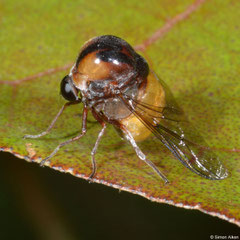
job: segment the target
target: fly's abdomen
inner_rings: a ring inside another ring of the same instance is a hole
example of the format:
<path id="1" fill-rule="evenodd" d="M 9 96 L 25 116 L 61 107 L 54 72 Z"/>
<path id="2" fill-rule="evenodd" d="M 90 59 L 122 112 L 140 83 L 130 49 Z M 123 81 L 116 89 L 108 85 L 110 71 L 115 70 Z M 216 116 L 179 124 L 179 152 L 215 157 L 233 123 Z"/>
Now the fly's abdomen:
<path id="1" fill-rule="evenodd" d="M 136 141 L 142 141 L 146 139 L 151 133 L 151 132 L 137 116 L 139 113 L 153 125 L 157 125 L 161 120 L 162 115 L 161 111 L 164 107 L 166 103 L 165 98 L 165 93 L 163 88 L 159 81 L 155 77 L 150 71 L 147 80 L 145 87 L 140 88 L 138 94 L 136 102 L 134 106 L 135 114 L 131 113 L 128 117 L 120 120 L 119 122 L 125 126 L 132 135 Z M 151 110 L 147 108 L 147 105 L 156 106 L 156 111 Z M 144 104 L 146 107 L 141 107 L 141 104 Z"/>

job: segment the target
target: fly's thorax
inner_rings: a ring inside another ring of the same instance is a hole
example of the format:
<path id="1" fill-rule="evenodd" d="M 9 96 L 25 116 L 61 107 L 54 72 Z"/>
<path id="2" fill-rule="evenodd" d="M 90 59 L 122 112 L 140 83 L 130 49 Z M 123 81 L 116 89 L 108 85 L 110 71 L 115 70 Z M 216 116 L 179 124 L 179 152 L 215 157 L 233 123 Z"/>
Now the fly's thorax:
<path id="1" fill-rule="evenodd" d="M 154 75 L 150 73 L 147 78 L 146 85 L 138 90 L 137 103 L 133 108 L 153 125 L 157 125 L 161 120 L 162 115 L 161 111 L 164 107 L 166 103 L 165 94 L 163 87 Z M 128 117 L 120 120 L 121 124 L 125 125 L 128 130 L 132 135 L 136 141 L 141 141 L 147 138 L 151 133 L 151 131 L 137 118 L 135 114 L 131 113 Z M 141 106 L 140 103 L 146 105 L 144 106 L 149 106 L 149 108 Z M 151 109 L 154 109 L 153 105 L 157 111 L 151 110 L 150 109 L 150 106 L 152 106 Z"/>
<path id="2" fill-rule="evenodd" d="M 134 64 L 131 59 L 126 57 L 126 59 L 123 58 L 124 54 L 121 59 L 120 56 L 118 56 L 110 51 L 106 52 L 107 51 L 98 51 L 90 53 L 86 57 L 81 60 L 77 66 L 77 72 L 78 72 L 82 75 L 87 76 L 88 79 L 92 81 L 96 80 L 111 79 L 118 77 L 116 76 L 126 75 L 130 72 L 134 70 Z M 112 57 L 108 56 L 108 55 L 112 54 Z M 78 82 L 75 83 L 78 84 Z"/>
<path id="3" fill-rule="evenodd" d="M 149 69 L 147 62 L 138 54 L 134 50 L 127 42 L 115 36 L 106 35 L 91 39 L 83 46 L 75 64 L 70 73 L 73 79 L 73 83 L 77 89 L 86 92 L 90 88 L 96 88 L 96 86 L 105 85 L 104 92 L 108 93 L 111 91 L 114 95 L 117 90 L 125 89 L 125 86 L 135 84 L 134 81 L 138 82 L 147 77 Z"/>
<path id="4" fill-rule="evenodd" d="M 136 54 L 130 45 L 123 40 L 117 37 L 107 35 L 105 36 L 97 37 L 90 40 L 83 46 L 75 64 L 73 71 L 73 80 L 76 87 L 80 89 L 86 88 L 86 84 L 92 81 L 98 81 L 110 79 L 118 81 L 122 76 L 126 76 L 135 71 L 136 65 L 135 57 L 136 59 Z"/>

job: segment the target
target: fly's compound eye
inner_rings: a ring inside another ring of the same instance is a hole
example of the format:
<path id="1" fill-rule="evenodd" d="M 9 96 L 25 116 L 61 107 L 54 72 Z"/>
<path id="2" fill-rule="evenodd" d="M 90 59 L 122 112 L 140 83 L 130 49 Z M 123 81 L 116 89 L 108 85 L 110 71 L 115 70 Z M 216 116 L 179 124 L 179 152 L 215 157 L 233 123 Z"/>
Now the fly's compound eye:
<path id="1" fill-rule="evenodd" d="M 78 91 L 74 85 L 73 85 L 71 77 L 70 78 L 68 74 L 67 76 L 66 76 L 62 79 L 60 87 L 61 95 L 68 101 L 72 102 L 80 100 L 78 95 Z"/>

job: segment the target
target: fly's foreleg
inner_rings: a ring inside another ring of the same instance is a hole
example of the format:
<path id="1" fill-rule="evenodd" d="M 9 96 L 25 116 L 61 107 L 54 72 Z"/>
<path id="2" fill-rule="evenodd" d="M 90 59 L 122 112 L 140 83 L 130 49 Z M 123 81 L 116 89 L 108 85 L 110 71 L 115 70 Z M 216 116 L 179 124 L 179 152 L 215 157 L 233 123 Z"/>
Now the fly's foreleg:
<path id="1" fill-rule="evenodd" d="M 33 135 L 24 135 L 23 139 L 24 138 L 39 138 L 45 135 L 50 132 L 50 131 L 53 127 L 55 124 L 57 120 L 63 112 L 67 107 L 73 104 L 77 104 L 79 102 L 68 102 L 63 105 L 58 113 L 52 121 L 48 128 L 46 130 L 39 134 Z"/>
<path id="2" fill-rule="evenodd" d="M 59 144 L 51 154 L 40 162 L 40 165 L 43 166 L 47 160 L 48 160 L 54 156 L 59 150 L 62 147 L 66 145 L 79 139 L 85 135 L 87 130 L 87 113 L 88 111 L 86 107 L 85 106 L 83 110 L 82 121 L 82 127 L 81 134 L 79 134 L 79 135 L 68 140 Z"/>

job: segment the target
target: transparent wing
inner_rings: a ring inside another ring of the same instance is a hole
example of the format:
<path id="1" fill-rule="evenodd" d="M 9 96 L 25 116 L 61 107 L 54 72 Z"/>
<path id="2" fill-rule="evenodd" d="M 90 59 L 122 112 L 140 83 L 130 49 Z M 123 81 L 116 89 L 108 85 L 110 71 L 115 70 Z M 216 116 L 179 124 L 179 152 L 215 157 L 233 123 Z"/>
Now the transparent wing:
<path id="1" fill-rule="evenodd" d="M 159 80 L 165 91 L 166 97 L 166 104 L 164 107 L 152 106 L 146 103 L 138 101 L 126 95 L 120 96 L 125 105 L 148 129 L 171 151 L 173 155 L 192 171 L 203 177 L 214 180 L 218 180 L 226 178 L 228 174 L 219 157 L 209 148 L 204 140 L 191 125 L 184 114 L 175 101 L 169 89 L 164 82 L 155 76 Z M 162 120 L 157 121 L 158 117 Z M 158 122 L 158 124 L 154 123 Z"/>

